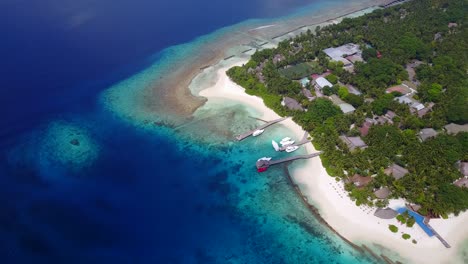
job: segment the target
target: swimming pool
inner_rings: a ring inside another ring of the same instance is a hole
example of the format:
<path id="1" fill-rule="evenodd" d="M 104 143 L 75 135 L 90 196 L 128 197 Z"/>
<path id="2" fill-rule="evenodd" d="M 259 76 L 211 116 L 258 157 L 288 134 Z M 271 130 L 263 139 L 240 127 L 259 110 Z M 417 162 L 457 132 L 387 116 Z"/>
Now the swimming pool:
<path id="1" fill-rule="evenodd" d="M 398 211 L 397 212 L 401 214 L 405 212 L 406 211 L 408 211 L 409 215 L 415 218 L 416 223 L 423 229 L 428 236 L 433 236 L 434 234 L 430 228 L 424 223 L 424 217 L 418 214 L 417 213 L 407 209 L 408 208 L 400 208 L 396 210 Z"/>

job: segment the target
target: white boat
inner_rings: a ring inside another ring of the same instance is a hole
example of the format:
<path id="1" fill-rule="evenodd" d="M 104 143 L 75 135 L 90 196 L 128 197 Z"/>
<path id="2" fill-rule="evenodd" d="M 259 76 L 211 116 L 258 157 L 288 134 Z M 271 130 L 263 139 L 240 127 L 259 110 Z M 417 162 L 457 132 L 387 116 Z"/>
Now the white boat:
<path id="1" fill-rule="evenodd" d="M 264 131 L 264 129 L 259 129 L 261 130 L 255 130 L 252 135 L 254 136 L 254 137 L 259 135 L 263 133 Z"/>
<path id="2" fill-rule="evenodd" d="M 294 151 L 298 149 L 300 147 L 296 146 L 290 146 L 286 147 L 285 151 L 289 153 Z"/>
<path id="3" fill-rule="evenodd" d="M 273 158 L 269 157 L 263 157 L 259 159 L 256 161 L 266 160 L 264 161 L 269 161 Z"/>
<path id="4" fill-rule="evenodd" d="M 279 151 L 279 146 L 277 142 L 273 140 L 272 139 L 272 144 L 275 150 L 275 151 Z"/>
<path id="5" fill-rule="evenodd" d="M 283 138 L 280 142 L 280 143 L 289 141 L 292 139 L 290 137 L 287 137 Z"/>
<path id="6" fill-rule="evenodd" d="M 295 141 L 293 140 L 288 141 L 280 142 L 280 143 L 283 147 L 291 145 L 295 143 Z"/>

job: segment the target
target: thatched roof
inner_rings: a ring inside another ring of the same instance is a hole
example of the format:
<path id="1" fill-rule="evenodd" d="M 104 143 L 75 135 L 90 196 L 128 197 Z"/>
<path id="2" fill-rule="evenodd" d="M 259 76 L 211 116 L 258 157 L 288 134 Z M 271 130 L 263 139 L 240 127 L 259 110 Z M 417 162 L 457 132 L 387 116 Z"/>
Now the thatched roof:
<path id="1" fill-rule="evenodd" d="M 387 208 L 383 209 L 379 208 L 375 211 L 374 216 L 378 217 L 382 219 L 391 219 L 395 218 L 398 214 L 398 212 L 390 208 Z"/>
<path id="2" fill-rule="evenodd" d="M 468 177 L 465 177 L 461 178 L 454 182 L 453 184 L 459 187 L 463 187 L 468 188 Z"/>
<path id="3" fill-rule="evenodd" d="M 377 198 L 382 199 L 386 199 L 391 193 L 391 191 L 386 187 L 384 187 L 374 192 L 374 194 L 375 194 Z"/>
<path id="4" fill-rule="evenodd" d="M 460 172 L 465 176 L 468 176 L 468 162 L 460 162 L 459 167 Z"/>
<path id="5" fill-rule="evenodd" d="M 444 127 L 448 134 L 456 134 L 460 132 L 468 132 L 468 124 L 462 125 L 460 125 L 452 123 L 445 126 Z"/>
<path id="6" fill-rule="evenodd" d="M 436 136 L 437 134 L 437 132 L 432 128 L 425 128 L 420 131 L 419 136 L 420 137 L 422 141 L 424 141 L 428 139 Z"/>
<path id="7" fill-rule="evenodd" d="M 282 105 L 286 106 L 288 109 L 293 110 L 300 110 L 302 111 L 303 109 L 299 102 L 298 103 L 295 99 L 288 97 L 284 97 L 282 103 Z"/>
<path id="8" fill-rule="evenodd" d="M 408 170 L 396 164 L 392 164 L 391 166 L 386 169 L 385 169 L 384 173 L 387 175 L 392 176 L 397 180 L 403 177 L 407 174 L 409 173 Z"/>
<path id="9" fill-rule="evenodd" d="M 372 181 L 372 177 L 365 177 L 358 174 L 355 174 L 354 176 L 350 178 L 350 181 L 354 183 L 354 185 L 358 187 L 362 187 L 366 186 Z"/>

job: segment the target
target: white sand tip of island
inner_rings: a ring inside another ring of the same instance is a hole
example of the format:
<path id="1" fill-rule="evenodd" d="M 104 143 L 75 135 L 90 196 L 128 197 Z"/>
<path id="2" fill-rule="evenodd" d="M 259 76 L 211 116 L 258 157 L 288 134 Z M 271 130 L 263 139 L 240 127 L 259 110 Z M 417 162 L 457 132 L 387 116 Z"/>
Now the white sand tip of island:
<path id="1" fill-rule="evenodd" d="M 463 224 L 468 222 L 468 212 L 461 214 L 457 217 L 453 217 L 447 220 L 431 220 L 431 224 L 438 232 L 453 247 L 449 249 L 445 248 L 435 236 L 431 237 L 427 236 L 420 227 L 416 225 L 411 229 L 398 223 L 396 219 L 386 220 L 378 218 L 373 215 L 376 208 L 364 206 L 357 207 L 349 197 L 341 181 L 337 182 L 334 178 L 328 175 L 319 158 L 313 158 L 306 161 L 304 165 L 291 171 L 291 175 L 300 188 L 301 192 L 313 206 L 317 207 L 321 215 L 328 224 L 345 238 L 359 245 L 364 244 L 372 248 L 374 243 L 394 251 L 404 259 L 416 263 L 464 263 L 459 257 L 462 245 L 468 236 L 468 228 Z M 226 72 L 230 67 L 242 65 L 248 61 L 238 61 L 229 65 L 224 66 L 217 71 L 216 76 L 217 81 L 211 86 L 199 92 L 199 95 L 209 99 L 222 99 L 236 101 L 254 109 L 262 115 L 258 118 L 266 120 L 272 120 L 280 118 L 274 111 L 265 106 L 262 99 L 245 93 L 245 89 L 231 81 Z M 281 123 L 298 138 L 302 138 L 304 130 L 289 118 Z M 388 228 L 389 223 L 399 227 L 399 231 L 393 234 Z M 309 153 L 317 152 L 312 144 L 307 144 L 305 150 Z M 403 232 L 411 235 L 411 239 L 405 241 L 402 237 Z M 405 204 L 403 200 L 395 200 L 391 203 Z M 413 239 L 417 240 L 417 244 L 412 243 Z"/>

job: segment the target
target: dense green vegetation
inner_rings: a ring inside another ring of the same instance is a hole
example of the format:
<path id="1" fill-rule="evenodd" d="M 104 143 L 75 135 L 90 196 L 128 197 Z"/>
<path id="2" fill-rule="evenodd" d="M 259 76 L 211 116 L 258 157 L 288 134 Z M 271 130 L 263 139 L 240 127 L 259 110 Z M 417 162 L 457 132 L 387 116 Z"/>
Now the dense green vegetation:
<path id="1" fill-rule="evenodd" d="M 300 78 L 306 77 L 314 73 L 321 73 L 324 69 L 317 64 L 319 63 L 312 62 L 308 62 L 306 63 L 300 63 L 296 65 L 281 69 L 279 69 L 280 74 L 285 77 L 289 79 L 302 79 Z"/>
<path id="2" fill-rule="evenodd" d="M 345 187 L 356 204 L 365 204 L 385 207 L 387 200 L 377 200 L 373 192 L 380 187 L 389 187 L 393 197 L 403 197 L 409 202 L 421 205 L 419 213 L 429 216 L 446 216 L 451 213 L 457 214 L 468 208 L 468 189 L 455 186 L 453 182 L 462 176 L 456 166 L 457 161 L 468 161 L 468 132 L 450 136 L 441 129 L 450 122 L 464 124 L 468 122 L 468 6 L 465 0 L 417 0 L 385 9 L 380 9 L 361 17 L 350 19 L 346 18 L 341 23 L 317 29 L 282 42 L 274 49 L 266 49 L 255 53 L 246 65 L 232 68 L 227 72 L 231 79 L 246 88 L 247 93 L 262 97 L 266 105 L 281 115 L 289 115 L 306 130 L 310 132 L 315 147 L 323 151 L 322 162 L 330 175 L 347 181 L 349 175 L 372 176 L 371 184 L 359 188 L 349 182 Z M 357 108 L 353 113 L 345 115 L 330 101 L 324 97 L 310 102 L 301 94 L 301 86 L 295 79 L 311 72 L 312 64 L 315 72 L 324 72 L 328 69 L 333 73 L 325 77 L 334 85 L 321 91 L 326 95 L 334 94 Z M 427 104 L 434 103 L 432 110 L 422 117 L 410 111 L 410 107 L 394 100 L 398 93 L 386 94 L 385 89 L 410 78 L 405 68 L 416 60 L 415 77 L 420 84 L 413 98 Z M 322 50 L 352 42 L 360 45 L 365 62 L 355 62 L 353 73 L 343 69 L 343 63 L 330 61 Z M 391 123 L 371 125 L 367 136 L 361 137 L 369 147 L 352 151 L 339 139 L 339 135 L 358 136 L 365 119 L 384 115 L 390 110 L 397 114 Z M 409 174 L 398 180 L 384 173 L 384 169 L 394 163 L 408 169 Z M 307 111 L 290 111 L 280 104 L 283 96 L 291 97 L 303 104 Z M 439 131 L 437 137 L 421 142 L 417 136 L 422 128 L 433 128 Z M 354 85 L 364 94 L 356 96 L 342 85 Z M 404 222 L 412 226 L 415 220 L 409 216 Z M 284 59 L 274 63 L 273 58 L 280 54 Z"/>
<path id="3" fill-rule="evenodd" d="M 389 230 L 394 233 L 398 232 L 398 227 L 394 225 L 389 225 Z"/>
<path id="4" fill-rule="evenodd" d="M 402 235 L 402 238 L 406 240 L 410 239 L 412 237 L 410 235 L 405 233 L 405 234 Z"/>

